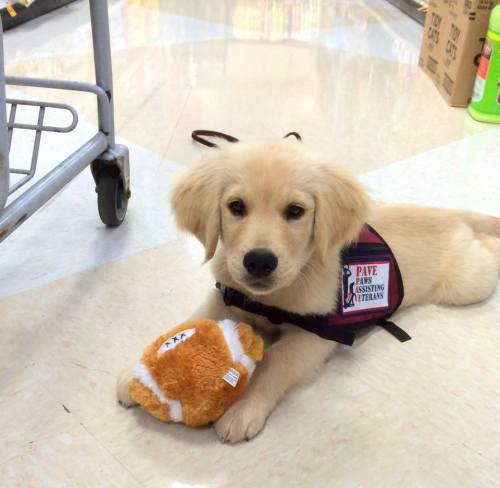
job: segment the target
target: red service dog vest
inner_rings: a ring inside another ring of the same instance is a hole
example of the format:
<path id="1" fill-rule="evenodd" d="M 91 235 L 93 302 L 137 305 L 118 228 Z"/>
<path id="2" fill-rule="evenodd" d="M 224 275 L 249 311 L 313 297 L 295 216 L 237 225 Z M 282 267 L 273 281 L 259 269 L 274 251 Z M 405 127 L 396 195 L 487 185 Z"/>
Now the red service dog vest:
<path id="1" fill-rule="evenodd" d="M 401 304 L 404 294 L 403 282 L 396 259 L 390 248 L 378 233 L 368 225 L 365 225 L 358 237 L 355 244 L 345 249 L 342 254 L 342 266 L 337 309 L 328 315 L 328 324 L 333 327 L 351 327 L 361 328 L 391 316 Z"/>
<path id="2" fill-rule="evenodd" d="M 403 299 L 404 293 L 403 282 L 396 259 L 388 245 L 374 229 L 366 224 L 361 231 L 355 243 L 343 250 L 339 292 L 336 310 L 326 315 L 301 315 L 253 301 L 237 290 L 218 283 L 216 285 L 221 292 L 226 305 L 237 307 L 248 312 L 264 316 L 273 324 L 291 323 L 327 339 L 351 346 L 354 341 L 356 331 L 372 325 L 380 325 L 402 342 L 409 340 L 410 336 L 395 324 L 386 320 L 397 310 Z"/>

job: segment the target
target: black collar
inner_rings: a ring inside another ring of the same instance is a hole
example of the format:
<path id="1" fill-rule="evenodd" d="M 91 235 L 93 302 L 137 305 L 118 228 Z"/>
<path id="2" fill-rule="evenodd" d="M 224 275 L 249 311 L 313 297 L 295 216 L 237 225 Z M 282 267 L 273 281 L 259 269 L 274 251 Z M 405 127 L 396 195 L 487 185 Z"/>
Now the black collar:
<path id="1" fill-rule="evenodd" d="M 246 295 L 233 288 L 227 287 L 217 281 L 216 286 L 221 293 L 226 306 L 233 306 L 248 312 L 266 317 L 272 323 L 278 325 L 284 323 L 292 324 L 314 333 L 326 339 L 333 340 L 342 344 L 348 345 L 352 345 L 356 336 L 353 331 L 340 327 L 333 327 L 328 325 L 328 315 L 302 315 L 250 300 Z"/>

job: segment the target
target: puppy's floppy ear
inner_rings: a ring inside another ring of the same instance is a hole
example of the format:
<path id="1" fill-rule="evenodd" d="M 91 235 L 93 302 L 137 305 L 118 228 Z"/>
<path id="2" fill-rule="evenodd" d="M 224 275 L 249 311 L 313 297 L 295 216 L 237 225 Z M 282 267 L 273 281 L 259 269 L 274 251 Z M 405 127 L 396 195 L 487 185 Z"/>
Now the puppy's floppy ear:
<path id="1" fill-rule="evenodd" d="M 222 161 L 218 156 L 212 155 L 204 158 L 198 165 L 191 169 L 180 178 L 174 187 L 171 202 L 172 207 L 177 223 L 180 228 L 193 234 L 205 247 L 205 257 L 206 261 L 210 260 L 214 255 L 220 235 L 220 225 L 219 204 L 222 191 L 222 178 L 223 174 Z"/>
<path id="2" fill-rule="evenodd" d="M 313 172 L 315 179 L 315 189 L 316 209 L 314 229 L 314 238 L 321 257 L 325 261 L 331 248 L 335 246 L 347 244 L 355 240 L 366 220 L 369 207 L 369 198 L 362 186 L 351 176 L 339 169 L 327 164 L 318 164 Z"/>

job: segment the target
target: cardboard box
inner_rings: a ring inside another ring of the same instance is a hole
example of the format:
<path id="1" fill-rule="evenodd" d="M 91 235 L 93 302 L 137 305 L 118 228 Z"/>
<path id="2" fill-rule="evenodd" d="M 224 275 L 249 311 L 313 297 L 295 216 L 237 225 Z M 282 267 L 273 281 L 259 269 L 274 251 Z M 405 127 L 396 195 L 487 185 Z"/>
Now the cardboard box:
<path id="1" fill-rule="evenodd" d="M 449 105 L 466 107 L 471 96 L 478 64 L 485 39 L 491 10 L 500 0 L 430 0 L 425 22 L 423 38 L 419 60 L 420 67 L 429 75 Z"/>

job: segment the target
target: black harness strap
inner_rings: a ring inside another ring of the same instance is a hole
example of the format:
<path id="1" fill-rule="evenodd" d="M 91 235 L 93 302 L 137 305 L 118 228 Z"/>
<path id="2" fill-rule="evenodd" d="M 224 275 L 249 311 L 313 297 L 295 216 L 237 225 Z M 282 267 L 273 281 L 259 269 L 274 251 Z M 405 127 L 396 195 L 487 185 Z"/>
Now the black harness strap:
<path id="1" fill-rule="evenodd" d="M 248 312 L 266 317 L 272 323 L 278 325 L 284 323 L 289 323 L 300 327 L 316 334 L 326 339 L 332 340 L 347 345 L 352 345 L 355 338 L 354 332 L 340 327 L 330 327 L 328 324 L 328 315 L 301 315 L 283 310 L 276 307 L 270 306 L 250 300 L 247 296 L 235 289 L 216 283 L 216 286 L 220 291 L 226 306 L 234 306 Z"/>
<path id="2" fill-rule="evenodd" d="M 216 287 L 221 293 L 224 302 L 226 306 L 233 306 L 248 312 L 265 317 L 272 323 L 278 325 L 284 323 L 289 323 L 316 334 L 323 338 L 351 346 L 354 342 L 356 336 L 354 331 L 341 327 L 328 325 L 328 315 L 302 315 L 250 300 L 246 295 L 233 288 L 227 287 L 217 282 Z M 401 342 L 406 342 L 412 338 L 402 329 L 392 322 L 384 319 L 377 321 L 375 325 L 379 325 Z"/>
<path id="3" fill-rule="evenodd" d="M 405 342 L 411 340 L 411 336 L 398 326 L 394 322 L 384 319 L 377 322 L 377 324 L 383 328 L 401 342 Z"/>

